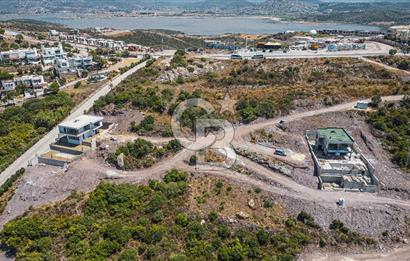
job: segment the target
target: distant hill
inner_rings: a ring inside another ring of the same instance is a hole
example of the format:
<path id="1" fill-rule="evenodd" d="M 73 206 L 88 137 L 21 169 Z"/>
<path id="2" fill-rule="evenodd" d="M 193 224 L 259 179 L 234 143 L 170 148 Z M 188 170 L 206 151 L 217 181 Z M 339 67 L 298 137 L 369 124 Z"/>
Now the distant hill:
<path id="1" fill-rule="evenodd" d="M 279 15 L 297 13 L 306 13 L 315 10 L 319 7 L 319 1 L 317 0 L 267 0 L 259 4 L 255 8 L 263 13 L 269 13 L 273 15 Z"/>
<path id="2" fill-rule="evenodd" d="M 194 3 L 189 5 L 189 8 L 202 9 L 210 9 L 214 8 L 227 9 L 235 9 L 247 7 L 251 7 L 255 4 L 245 0 L 203 0 L 200 2 Z"/>

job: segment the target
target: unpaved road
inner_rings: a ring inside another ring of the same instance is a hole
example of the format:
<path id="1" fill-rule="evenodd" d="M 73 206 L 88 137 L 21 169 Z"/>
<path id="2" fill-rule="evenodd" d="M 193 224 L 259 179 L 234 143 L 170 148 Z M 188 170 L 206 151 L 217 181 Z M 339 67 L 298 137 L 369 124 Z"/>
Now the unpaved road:
<path id="1" fill-rule="evenodd" d="M 410 72 L 405 70 L 403 70 L 390 66 L 386 64 L 375 61 L 364 57 L 360 57 L 358 58 L 369 63 L 382 67 L 387 70 L 398 73 L 401 75 L 406 76 L 410 76 Z"/>
<path id="2" fill-rule="evenodd" d="M 343 255 L 335 253 L 328 253 L 324 254 L 320 253 L 316 254 L 309 254 L 301 256 L 298 260 L 305 261 L 410 261 L 410 247 L 405 247 L 403 248 L 397 248 L 386 252 L 380 253 L 352 254 L 354 255 Z"/>

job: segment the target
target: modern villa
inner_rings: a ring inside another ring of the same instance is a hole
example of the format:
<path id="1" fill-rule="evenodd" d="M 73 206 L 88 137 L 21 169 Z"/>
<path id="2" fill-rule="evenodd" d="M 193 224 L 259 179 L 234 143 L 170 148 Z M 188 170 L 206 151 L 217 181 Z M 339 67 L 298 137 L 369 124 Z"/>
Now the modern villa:
<path id="1" fill-rule="evenodd" d="M 64 122 L 59 125 L 59 139 L 66 138 L 67 143 L 74 145 L 80 145 L 87 139 L 97 134 L 99 129 L 103 126 L 102 122 L 104 117 L 93 116 L 89 115 L 82 115 L 72 120 Z"/>
<path id="2" fill-rule="evenodd" d="M 316 139 L 315 146 L 317 151 L 321 151 L 327 156 L 345 156 L 351 151 L 351 147 L 354 143 L 353 138 L 342 128 L 320 128 L 316 130 Z"/>

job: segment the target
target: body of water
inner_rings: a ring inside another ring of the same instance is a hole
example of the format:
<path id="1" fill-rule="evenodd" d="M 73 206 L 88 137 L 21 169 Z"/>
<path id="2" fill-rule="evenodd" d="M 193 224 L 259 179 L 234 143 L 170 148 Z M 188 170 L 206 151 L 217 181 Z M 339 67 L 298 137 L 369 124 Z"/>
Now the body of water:
<path id="1" fill-rule="evenodd" d="M 265 34 L 278 33 L 288 31 L 302 31 L 306 32 L 313 29 L 317 30 L 326 29 L 353 30 L 362 30 L 367 31 L 378 30 L 378 27 L 353 24 L 329 23 L 309 23 L 287 22 L 275 22 L 270 19 L 258 17 L 173 17 L 155 16 L 133 17 L 112 17 L 106 18 L 102 17 L 88 18 L 65 18 L 53 16 L 34 16 L 30 17 L 24 17 L 43 21 L 63 24 L 75 28 L 104 27 L 126 30 L 139 29 L 164 29 L 180 31 L 192 35 L 217 35 L 227 33 Z"/>

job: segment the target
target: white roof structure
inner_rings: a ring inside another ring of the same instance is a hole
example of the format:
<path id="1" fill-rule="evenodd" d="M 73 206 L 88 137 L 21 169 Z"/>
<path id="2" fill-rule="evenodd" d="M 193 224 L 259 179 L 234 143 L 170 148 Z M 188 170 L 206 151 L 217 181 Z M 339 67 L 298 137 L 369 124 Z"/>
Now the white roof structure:
<path id="1" fill-rule="evenodd" d="M 93 124 L 101 121 L 105 118 L 102 117 L 89 115 L 82 115 L 72 120 L 64 122 L 58 125 L 61 127 L 76 129 L 79 129 L 90 124 L 90 123 L 94 123 Z"/>

